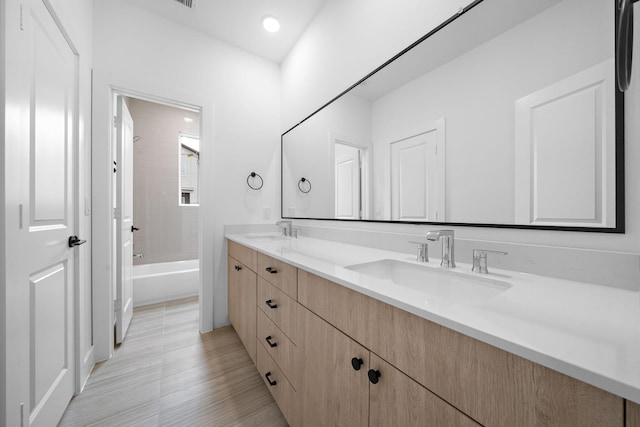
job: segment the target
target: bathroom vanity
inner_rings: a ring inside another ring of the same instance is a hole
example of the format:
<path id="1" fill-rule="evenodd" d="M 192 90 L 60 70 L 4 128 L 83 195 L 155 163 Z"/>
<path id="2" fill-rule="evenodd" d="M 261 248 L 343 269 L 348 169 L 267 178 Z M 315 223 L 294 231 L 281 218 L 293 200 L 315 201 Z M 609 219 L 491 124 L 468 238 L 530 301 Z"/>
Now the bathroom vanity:
<path id="1" fill-rule="evenodd" d="M 638 426 L 639 418 L 640 384 L 640 340 L 632 334 L 640 319 L 640 300 L 636 292 L 499 270 L 480 277 L 463 264 L 442 276 L 437 263 L 417 263 L 405 254 L 303 237 L 294 239 L 270 235 L 228 235 L 228 300 L 229 318 L 290 425 L 342 425 L 583 426 Z M 406 266 L 390 274 L 409 276 L 412 269 L 425 268 L 455 288 L 457 282 L 492 288 L 488 293 L 465 299 L 432 287 L 425 291 L 394 283 L 406 278 L 386 277 L 384 270 L 396 265 Z M 598 317 L 588 315 L 594 304 L 619 304 L 617 312 L 607 324 L 598 324 Z"/>

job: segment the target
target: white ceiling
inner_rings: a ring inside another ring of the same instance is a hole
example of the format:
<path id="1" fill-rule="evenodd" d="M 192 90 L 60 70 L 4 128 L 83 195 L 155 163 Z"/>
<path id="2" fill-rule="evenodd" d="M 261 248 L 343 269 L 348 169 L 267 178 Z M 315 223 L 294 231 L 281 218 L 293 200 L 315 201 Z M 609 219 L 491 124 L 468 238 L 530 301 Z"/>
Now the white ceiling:
<path id="1" fill-rule="evenodd" d="M 160 16 L 211 36 L 275 62 L 281 62 L 326 0 L 195 0 L 195 7 L 191 9 L 174 0 L 127 0 L 128 2 Z M 262 26 L 262 18 L 268 15 L 276 17 L 282 25 L 278 33 L 267 33 Z"/>

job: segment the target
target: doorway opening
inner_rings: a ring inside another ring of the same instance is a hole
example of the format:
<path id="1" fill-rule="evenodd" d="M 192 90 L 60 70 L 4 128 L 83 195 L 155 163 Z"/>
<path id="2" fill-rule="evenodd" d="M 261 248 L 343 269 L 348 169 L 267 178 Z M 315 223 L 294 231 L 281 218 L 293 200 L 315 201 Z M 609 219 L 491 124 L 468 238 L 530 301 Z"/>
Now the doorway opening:
<path id="1" fill-rule="evenodd" d="M 113 257 L 114 335 L 117 345 L 124 340 L 133 315 L 133 308 L 166 303 L 187 298 L 199 298 L 199 242 L 200 236 L 199 205 L 201 113 L 199 109 L 142 98 L 125 93 L 114 92 L 113 170 Z"/>

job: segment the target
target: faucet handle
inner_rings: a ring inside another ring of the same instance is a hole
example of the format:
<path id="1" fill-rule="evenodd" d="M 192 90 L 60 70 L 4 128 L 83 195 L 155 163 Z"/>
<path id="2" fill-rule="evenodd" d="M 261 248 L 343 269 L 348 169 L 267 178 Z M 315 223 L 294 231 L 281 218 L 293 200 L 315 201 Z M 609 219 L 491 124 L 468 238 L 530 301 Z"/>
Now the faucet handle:
<path id="1" fill-rule="evenodd" d="M 484 249 L 473 249 L 473 258 L 472 271 L 481 274 L 488 274 L 487 254 L 490 253 L 502 255 L 507 255 L 508 252 L 492 250 Z"/>
<path id="2" fill-rule="evenodd" d="M 420 262 L 429 262 L 428 255 L 428 242 L 410 241 L 408 242 L 417 245 L 417 256 L 416 260 Z"/>

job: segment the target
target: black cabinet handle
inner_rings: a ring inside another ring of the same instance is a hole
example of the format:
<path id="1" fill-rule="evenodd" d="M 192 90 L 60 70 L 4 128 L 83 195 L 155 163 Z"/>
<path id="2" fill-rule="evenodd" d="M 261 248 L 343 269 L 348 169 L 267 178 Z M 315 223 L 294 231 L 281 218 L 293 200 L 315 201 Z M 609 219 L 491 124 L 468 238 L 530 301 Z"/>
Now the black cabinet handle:
<path id="1" fill-rule="evenodd" d="M 272 304 L 272 300 L 270 299 L 265 301 L 266 305 L 270 307 L 268 308 L 275 309 L 279 306 L 276 304 Z"/>
<path id="2" fill-rule="evenodd" d="M 271 342 L 272 336 L 267 336 L 265 339 L 269 346 L 273 348 L 273 347 L 277 347 L 278 344 L 274 342 Z"/>
<path id="3" fill-rule="evenodd" d="M 363 359 L 355 357 L 351 359 L 351 363 L 354 370 L 359 371 L 361 368 L 363 364 Z"/>
<path id="4" fill-rule="evenodd" d="M 241 267 L 237 265 L 234 266 L 234 267 L 236 271 L 238 271 L 242 270 L 242 267 Z"/>
<path id="5" fill-rule="evenodd" d="M 132 225 L 131 228 L 131 232 L 138 231 L 139 229 L 139 228 Z"/>
<path id="6" fill-rule="evenodd" d="M 275 269 L 271 267 L 268 267 L 264 269 L 266 270 L 266 271 L 272 274 L 276 274 L 277 273 L 277 269 Z"/>
<path id="7" fill-rule="evenodd" d="M 265 378 L 266 378 L 270 386 L 274 386 L 278 383 L 277 382 L 276 380 L 271 381 L 273 380 L 270 379 L 271 373 L 270 371 L 265 374 Z"/>
<path id="8" fill-rule="evenodd" d="M 373 384 L 377 384 L 381 375 L 380 372 L 381 371 L 369 369 L 371 370 L 368 371 L 368 377 L 371 383 Z"/>

